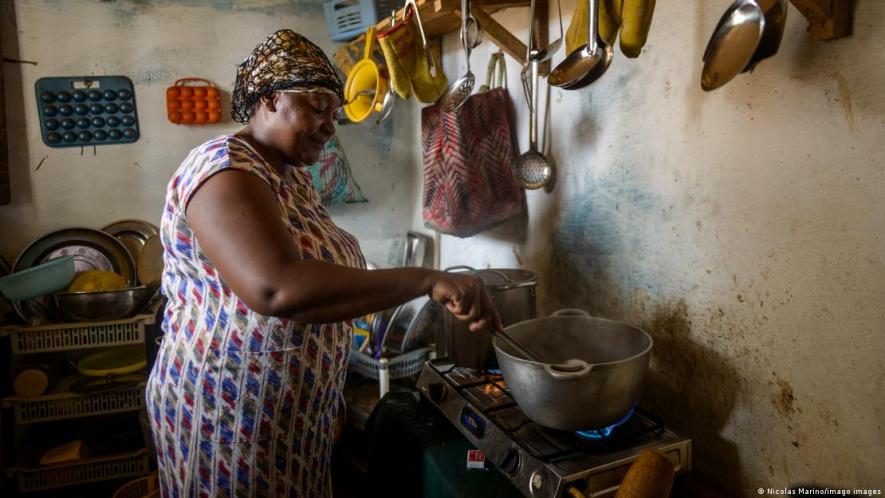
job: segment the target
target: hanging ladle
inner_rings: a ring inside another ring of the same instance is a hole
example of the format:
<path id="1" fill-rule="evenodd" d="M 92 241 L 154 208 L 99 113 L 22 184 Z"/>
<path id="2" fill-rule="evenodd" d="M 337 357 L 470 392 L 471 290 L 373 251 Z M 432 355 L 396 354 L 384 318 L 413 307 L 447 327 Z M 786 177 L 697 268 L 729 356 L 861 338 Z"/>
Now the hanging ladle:
<path id="1" fill-rule="evenodd" d="M 764 27 L 762 36 L 759 43 L 748 64 L 741 72 L 753 71 L 759 62 L 774 55 L 778 52 L 785 26 L 787 11 L 786 0 L 758 0 L 758 4 L 762 8 L 764 16 Z"/>
<path id="2" fill-rule="evenodd" d="M 588 24 L 588 43 L 575 50 L 552 71 L 548 77 L 548 84 L 570 90 L 582 88 L 592 83 L 602 76 L 608 68 L 613 58 L 613 48 L 598 36 L 598 0 L 588 0 L 589 19 Z"/>
<path id="3" fill-rule="evenodd" d="M 451 84 L 443 98 L 443 109 L 447 112 L 453 112 L 460 108 L 471 94 L 475 83 L 475 78 L 470 68 L 470 59 L 471 49 L 476 47 L 479 43 L 480 32 L 478 28 L 478 24 L 471 13 L 469 0 L 461 0 L 461 20 L 462 20 L 460 37 L 462 45 L 466 58 L 466 73 Z M 472 41 L 468 35 L 470 26 L 473 27 L 476 34 Z"/>
<path id="4" fill-rule="evenodd" d="M 711 36 L 703 56 L 704 66 L 702 72 L 701 85 L 703 90 L 708 91 L 721 87 L 748 66 L 757 50 L 763 35 L 766 21 L 762 8 L 756 0 L 735 0 L 723 15 Z"/>
<path id="5" fill-rule="evenodd" d="M 530 58 L 539 62 L 543 62 L 550 59 L 558 51 L 562 44 L 564 34 L 562 20 L 561 7 L 560 0 L 557 0 L 558 11 L 559 15 L 560 37 L 555 40 L 542 49 L 530 51 Z M 530 22 L 534 25 L 534 11 L 532 9 Z"/>

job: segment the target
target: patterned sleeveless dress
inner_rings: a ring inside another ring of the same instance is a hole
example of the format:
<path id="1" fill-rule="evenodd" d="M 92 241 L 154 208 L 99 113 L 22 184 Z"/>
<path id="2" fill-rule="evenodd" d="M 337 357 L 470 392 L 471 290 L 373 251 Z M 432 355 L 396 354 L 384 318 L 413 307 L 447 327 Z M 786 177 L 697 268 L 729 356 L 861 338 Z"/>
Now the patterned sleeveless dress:
<path id="1" fill-rule="evenodd" d="M 230 169 L 249 172 L 264 180 L 277 196 L 281 216 L 305 259 L 315 259 L 356 267 L 366 267 L 356 239 L 336 226 L 320 203 L 306 171 L 292 167 L 283 177 L 243 140 L 230 134 L 209 141 L 192 151 L 170 181 L 161 226 L 161 240 L 165 251 L 162 290 L 168 300 L 163 323 L 164 337 L 145 392 L 157 455 L 162 497 L 271 497 L 328 498 L 332 496 L 330 469 L 333 435 L 352 337 L 351 323 L 300 325 L 286 319 L 261 315 L 250 310 L 226 285 L 204 253 L 189 226 L 183 209 L 197 188 L 214 173 Z"/>

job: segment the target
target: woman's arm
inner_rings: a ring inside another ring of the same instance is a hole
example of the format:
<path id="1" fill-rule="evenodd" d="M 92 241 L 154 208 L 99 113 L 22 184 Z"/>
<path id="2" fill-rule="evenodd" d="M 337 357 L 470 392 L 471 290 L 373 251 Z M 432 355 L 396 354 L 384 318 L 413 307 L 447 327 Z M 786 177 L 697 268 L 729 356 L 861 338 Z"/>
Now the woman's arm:
<path id="1" fill-rule="evenodd" d="M 501 324 L 493 304 L 480 278 L 419 268 L 403 268 L 384 270 L 362 270 L 320 261 L 302 260 L 288 229 L 281 219 L 279 205 L 267 184 L 254 175 L 236 170 L 228 170 L 213 175 L 193 194 L 186 210 L 187 219 L 203 252 L 207 255 L 225 282 L 246 305 L 261 314 L 291 318 L 306 323 L 317 323 L 341 321 L 392 307 L 424 294 L 446 305 L 458 319 L 469 321 L 471 330 L 484 330 Z"/>

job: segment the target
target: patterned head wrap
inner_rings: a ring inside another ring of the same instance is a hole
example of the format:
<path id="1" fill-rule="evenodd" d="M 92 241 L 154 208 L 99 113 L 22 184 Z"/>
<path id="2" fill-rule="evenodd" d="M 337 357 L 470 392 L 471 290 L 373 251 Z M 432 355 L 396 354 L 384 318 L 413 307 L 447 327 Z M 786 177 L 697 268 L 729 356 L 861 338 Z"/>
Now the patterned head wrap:
<path id="1" fill-rule="evenodd" d="M 257 103 L 262 96 L 269 95 L 275 91 L 288 90 L 308 92 L 323 92 L 336 95 L 343 104 L 343 84 L 336 69 L 320 48 L 303 36 L 287 28 L 274 33 L 256 47 L 248 57 L 238 66 L 232 99 L 232 118 L 238 122 L 246 124 L 253 115 Z"/>

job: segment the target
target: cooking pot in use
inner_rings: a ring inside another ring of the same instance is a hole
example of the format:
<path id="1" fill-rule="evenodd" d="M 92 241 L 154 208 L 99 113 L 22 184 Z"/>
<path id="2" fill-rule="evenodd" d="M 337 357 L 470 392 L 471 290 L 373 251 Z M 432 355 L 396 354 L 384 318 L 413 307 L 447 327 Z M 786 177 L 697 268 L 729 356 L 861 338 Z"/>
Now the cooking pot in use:
<path id="1" fill-rule="evenodd" d="M 493 299 L 504 326 L 531 319 L 536 317 L 536 293 L 537 277 L 534 272 L 523 269 L 477 269 L 467 266 L 453 266 L 445 271 L 456 271 L 479 277 Z M 489 334 L 469 332 L 468 323 L 457 320 L 451 313 L 444 312 L 444 327 L 446 338 L 440 342 L 445 345 L 445 350 L 439 352 L 441 357 L 446 357 L 455 365 L 476 369 L 496 368 L 495 353 L 492 344 L 492 338 Z"/>
<path id="2" fill-rule="evenodd" d="M 653 342 L 651 336 L 641 329 L 616 321 L 593 317 L 586 313 L 578 314 L 573 310 L 565 310 L 546 317 L 518 323 L 504 329 L 507 334 L 538 357 L 550 363 L 537 363 L 523 358 L 505 342 L 496 337 L 493 342 L 497 358 L 507 385 L 515 400 L 528 418 L 545 427 L 569 431 L 598 429 L 611 425 L 624 417 L 635 404 L 640 394 L 648 368 Z"/>

